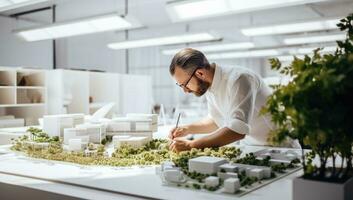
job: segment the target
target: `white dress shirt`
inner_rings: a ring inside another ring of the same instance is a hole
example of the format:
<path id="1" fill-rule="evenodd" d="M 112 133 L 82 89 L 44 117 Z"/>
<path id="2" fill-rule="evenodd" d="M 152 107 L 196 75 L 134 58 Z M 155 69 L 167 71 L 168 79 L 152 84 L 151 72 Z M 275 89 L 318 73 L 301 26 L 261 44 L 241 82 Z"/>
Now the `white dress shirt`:
<path id="1" fill-rule="evenodd" d="M 229 68 L 218 66 L 216 66 L 212 83 L 205 95 L 207 100 L 209 115 L 215 122 L 219 128 L 227 127 L 237 133 L 246 135 L 242 142 L 249 145 L 268 145 L 267 139 L 269 132 L 273 127 L 271 120 L 270 115 L 259 115 L 261 108 L 265 105 L 267 97 L 271 94 L 271 90 L 257 74 L 249 70 L 241 68 Z"/>

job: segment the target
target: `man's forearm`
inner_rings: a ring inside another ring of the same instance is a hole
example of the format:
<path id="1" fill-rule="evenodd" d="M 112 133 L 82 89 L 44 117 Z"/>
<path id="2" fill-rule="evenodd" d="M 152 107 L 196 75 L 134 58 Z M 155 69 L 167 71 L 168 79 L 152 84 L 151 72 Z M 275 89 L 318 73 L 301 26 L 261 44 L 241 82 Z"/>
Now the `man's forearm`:
<path id="1" fill-rule="evenodd" d="M 218 127 L 214 121 L 210 118 L 206 118 L 202 120 L 191 124 L 189 125 L 187 125 L 189 133 L 192 134 L 206 133 L 210 133 L 215 131 L 219 128 Z"/>
<path id="2" fill-rule="evenodd" d="M 236 133 L 228 128 L 223 128 L 218 130 L 212 134 L 202 138 L 197 139 L 192 142 L 192 148 L 201 148 L 214 147 L 218 147 L 226 145 L 233 142 L 244 138 L 245 136 L 246 135 Z"/>

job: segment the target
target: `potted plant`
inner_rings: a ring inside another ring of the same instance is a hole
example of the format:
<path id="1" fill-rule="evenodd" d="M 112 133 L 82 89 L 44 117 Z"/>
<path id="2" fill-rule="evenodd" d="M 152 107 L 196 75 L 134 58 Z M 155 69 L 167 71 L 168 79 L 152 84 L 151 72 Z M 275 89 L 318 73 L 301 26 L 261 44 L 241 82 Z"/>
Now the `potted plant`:
<path id="1" fill-rule="evenodd" d="M 304 175 L 293 180 L 293 200 L 306 199 L 315 200 L 336 199 L 353 199 L 353 172 L 352 168 L 353 118 L 353 25 L 353 13 L 338 23 L 339 30 L 347 32 L 347 38 L 343 41 L 337 41 L 337 50 L 331 54 L 320 54 L 320 48 L 314 50 L 312 57 L 307 55 L 302 59 L 295 57 L 291 64 L 284 66 L 275 58 L 270 60 L 272 69 L 277 70 L 281 74 L 291 76 L 291 81 L 286 85 L 273 85 L 274 93 L 269 97 L 262 111 L 263 114 L 270 113 L 277 128 L 270 133 L 269 141 L 278 144 L 289 138 L 296 139 L 303 145 L 311 149 L 310 153 L 305 153 L 302 149 L 302 163 Z"/>

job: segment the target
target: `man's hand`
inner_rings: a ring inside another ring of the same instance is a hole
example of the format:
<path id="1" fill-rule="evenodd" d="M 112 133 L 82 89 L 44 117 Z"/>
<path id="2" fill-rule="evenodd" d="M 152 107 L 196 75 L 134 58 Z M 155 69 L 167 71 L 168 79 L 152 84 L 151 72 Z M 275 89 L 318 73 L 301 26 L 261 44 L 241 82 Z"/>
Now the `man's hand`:
<path id="1" fill-rule="evenodd" d="M 180 138 L 176 138 L 172 140 L 170 145 L 169 148 L 171 150 L 175 152 L 178 152 L 190 150 L 190 149 L 194 147 L 193 146 L 192 141 Z"/>
<path id="2" fill-rule="evenodd" d="M 171 130 L 168 137 L 171 139 L 178 138 L 176 137 L 181 137 L 185 136 L 189 134 L 189 131 L 187 126 L 179 126 L 181 127 L 174 128 Z"/>

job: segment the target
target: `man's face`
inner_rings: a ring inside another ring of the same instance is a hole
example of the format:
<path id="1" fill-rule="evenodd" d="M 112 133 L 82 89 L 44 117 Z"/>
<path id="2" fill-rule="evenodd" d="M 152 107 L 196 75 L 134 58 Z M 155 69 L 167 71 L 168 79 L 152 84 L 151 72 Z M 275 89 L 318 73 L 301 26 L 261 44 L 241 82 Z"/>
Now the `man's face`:
<path id="1" fill-rule="evenodd" d="M 187 93 L 193 93 L 194 95 L 199 97 L 206 93 L 206 92 L 210 86 L 210 83 L 207 82 L 198 77 L 203 75 L 201 69 L 194 71 L 194 73 L 187 72 L 178 67 L 176 67 L 174 75 L 174 78 L 179 86 Z"/>

